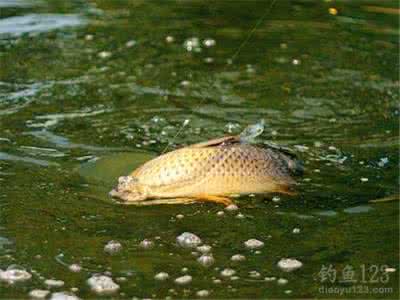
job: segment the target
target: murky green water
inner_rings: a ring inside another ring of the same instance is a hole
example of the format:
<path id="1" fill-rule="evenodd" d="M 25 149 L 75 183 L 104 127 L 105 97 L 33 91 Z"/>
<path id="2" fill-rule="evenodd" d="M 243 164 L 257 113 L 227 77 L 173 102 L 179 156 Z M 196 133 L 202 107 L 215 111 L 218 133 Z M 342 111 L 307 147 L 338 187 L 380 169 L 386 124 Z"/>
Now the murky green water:
<path id="1" fill-rule="evenodd" d="M 370 204 L 369 200 L 398 194 L 399 152 L 398 12 L 395 1 L 277 1 L 244 46 L 239 47 L 272 3 L 267 1 L 50 1 L 0 0 L 0 270 L 16 264 L 33 274 L 30 280 L 14 284 L 0 283 L 0 297 L 5 298 L 26 298 L 32 289 L 47 289 L 45 279 L 64 280 L 64 286 L 49 289 L 53 292 L 72 290 L 81 298 L 102 297 L 92 291 L 85 281 L 96 273 L 105 273 L 121 286 L 114 298 L 199 298 L 198 290 L 207 290 L 210 298 L 398 298 L 399 262 L 399 201 Z M 269 125 L 261 138 L 293 148 L 305 162 L 306 170 L 297 197 L 280 197 L 280 201 L 250 197 L 237 200 L 239 211 L 220 213 L 224 208 L 213 204 L 141 207 L 116 205 L 107 198 L 107 193 L 118 177 L 163 150 L 170 140 L 174 147 L 238 132 L 261 118 Z M 194 233 L 210 246 L 216 263 L 206 269 L 196 261 L 196 251 L 177 247 L 176 236 L 186 231 Z M 296 258 L 304 265 L 294 272 L 283 272 L 276 263 L 284 257 Z M 102 250 L 109 240 L 119 241 L 124 248 L 112 256 Z M 259 251 L 246 249 L 243 243 L 253 237 L 266 243 Z M 184 286 L 174 284 L 174 279 L 185 274 L 192 275 L 192 282 Z M 163 282 L 152 279 L 158 272 L 168 272 L 171 278 Z M 153 240 L 154 248 L 142 249 L 138 244 L 144 239 Z M 235 277 L 225 278 L 219 273 L 226 268 L 235 269 Z M 246 261 L 232 262 L 230 257 L 236 254 L 246 255 Z M 186 119 L 191 121 L 174 140 L 177 131 Z M 81 272 L 70 272 L 70 264 L 80 264 Z"/>

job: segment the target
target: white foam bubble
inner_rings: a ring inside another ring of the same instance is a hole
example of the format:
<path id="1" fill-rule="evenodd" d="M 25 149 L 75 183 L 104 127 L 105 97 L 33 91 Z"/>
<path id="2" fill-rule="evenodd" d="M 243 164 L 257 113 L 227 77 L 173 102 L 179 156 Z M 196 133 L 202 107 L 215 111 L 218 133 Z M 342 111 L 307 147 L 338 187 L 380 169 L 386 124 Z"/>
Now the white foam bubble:
<path id="1" fill-rule="evenodd" d="M 167 43 L 173 43 L 175 40 L 176 39 L 172 36 L 167 36 L 165 39 Z"/>
<path id="2" fill-rule="evenodd" d="M 270 277 L 265 277 L 264 280 L 268 282 L 276 280 L 276 277 L 272 277 L 274 276 Z"/>
<path id="3" fill-rule="evenodd" d="M 110 254 L 114 254 L 122 250 L 122 245 L 121 243 L 117 241 L 111 240 L 104 246 L 104 251 Z"/>
<path id="4" fill-rule="evenodd" d="M 213 282 L 215 284 L 220 284 L 222 281 L 219 279 L 214 279 Z"/>
<path id="5" fill-rule="evenodd" d="M 186 39 L 183 45 L 186 50 L 190 52 L 201 52 L 201 50 L 199 38 L 195 37 L 190 38 Z"/>
<path id="6" fill-rule="evenodd" d="M 206 47 L 212 47 L 216 45 L 216 41 L 213 39 L 210 38 L 203 40 L 203 45 Z"/>
<path id="7" fill-rule="evenodd" d="M 240 219 L 244 219 L 245 217 L 242 213 L 238 213 L 236 216 L 236 218 Z"/>
<path id="8" fill-rule="evenodd" d="M 45 290 L 36 289 L 34 290 L 33 290 L 29 292 L 29 296 L 32 298 L 39 299 L 43 299 L 47 297 L 50 292 L 51 291 Z"/>
<path id="9" fill-rule="evenodd" d="M 226 269 L 222 270 L 220 274 L 222 275 L 220 276 L 226 277 L 230 277 L 234 275 L 235 273 L 236 275 L 236 271 L 232 269 L 228 268 L 224 268 Z"/>
<path id="10" fill-rule="evenodd" d="M 198 297 L 208 297 L 210 293 L 208 290 L 199 290 L 201 291 L 197 291 L 196 294 Z"/>
<path id="11" fill-rule="evenodd" d="M 165 272 L 160 272 L 154 276 L 154 278 L 155 280 L 164 281 L 168 279 L 169 278 L 169 274 Z"/>
<path id="12" fill-rule="evenodd" d="M 226 208 L 225 206 L 225 210 L 230 211 L 235 211 L 239 209 L 237 205 L 233 204 L 228 205 Z"/>
<path id="13" fill-rule="evenodd" d="M 204 254 L 206 253 L 209 253 L 211 251 L 212 247 L 208 245 L 203 245 L 199 246 L 195 249 Z"/>
<path id="14" fill-rule="evenodd" d="M 125 45 L 127 48 L 130 48 L 136 45 L 138 43 L 134 40 L 129 40 L 131 41 L 127 41 Z"/>
<path id="15" fill-rule="evenodd" d="M 246 241 L 245 240 L 244 244 L 246 248 L 251 249 L 259 249 L 263 247 L 264 247 L 264 242 L 261 241 L 256 239 L 250 239 Z"/>
<path id="16" fill-rule="evenodd" d="M 246 257 L 245 256 L 240 254 L 235 254 L 237 255 L 233 255 L 231 258 L 232 261 L 242 261 L 246 260 Z"/>
<path id="17" fill-rule="evenodd" d="M 53 288 L 62 287 L 64 285 L 64 281 L 60 280 L 49 279 L 45 280 L 45 282 L 46 286 L 50 288 L 55 287 Z"/>
<path id="18" fill-rule="evenodd" d="M 57 293 L 52 293 L 50 300 L 79 300 L 80 298 L 73 294 L 74 293 L 66 292 L 55 292 Z"/>
<path id="19" fill-rule="evenodd" d="M 182 247 L 187 248 L 194 248 L 198 246 L 202 243 L 201 239 L 196 235 L 192 233 L 188 232 L 185 232 L 178 236 L 176 240 L 178 244 Z"/>
<path id="20" fill-rule="evenodd" d="M 0 281 L 2 281 L 6 282 L 10 284 L 14 284 L 16 282 L 20 282 L 29 280 L 32 276 L 30 273 L 25 270 L 17 268 L 17 267 L 10 266 L 6 271 L 4 271 L 0 269 Z"/>
<path id="21" fill-rule="evenodd" d="M 87 281 L 88 284 L 95 293 L 103 295 L 104 294 L 111 294 L 116 292 L 119 290 L 120 286 L 113 281 L 110 277 L 102 275 L 95 275 L 90 278 Z"/>
<path id="22" fill-rule="evenodd" d="M 188 275 L 184 275 L 184 276 L 179 277 L 175 279 L 175 283 L 180 285 L 184 285 L 189 284 L 192 280 L 192 276 Z"/>
<path id="23" fill-rule="evenodd" d="M 282 258 L 277 264 L 280 269 L 286 272 L 290 272 L 300 268 L 303 266 L 303 263 L 296 259 L 292 258 Z"/>
<path id="24" fill-rule="evenodd" d="M 139 247 L 143 248 L 144 249 L 150 249 L 154 247 L 154 242 L 148 239 L 144 239 L 144 240 L 140 242 Z"/>
<path id="25" fill-rule="evenodd" d="M 99 57 L 105 59 L 103 58 L 108 58 L 112 56 L 112 53 L 108 51 L 102 51 L 98 53 L 98 55 Z"/>
<path id="26" fill-rule="evenodd" d="M 257 271 L 253 271 L 255 270 L 249 272 L 249 277 L 254 278 L 260 278 L 261 276 L 261 274 Z"/>
<path id="27" fill-rule="evenodd" d="M 277 280 L 277 284 L 280 285 L 284 285 L 288 283 L 288 280 L 284 278 L 280 278 Z"/>
<path id="28" fill-rule="evenodd" d="M 208 267 L 214 264 L 215 262 L 215 261 L 214 257 L 210 254 L 202 254 L 197 260 L 200 264 L 206 267 Z"/>
<path id="29" fill-rule="evenodd" d="M 82 269 L 82 267 L 78 264 L 72 264 L 69 266 L 69 270 L 73 272 L 77 272 L 76 273 L 81 271 Z"/>

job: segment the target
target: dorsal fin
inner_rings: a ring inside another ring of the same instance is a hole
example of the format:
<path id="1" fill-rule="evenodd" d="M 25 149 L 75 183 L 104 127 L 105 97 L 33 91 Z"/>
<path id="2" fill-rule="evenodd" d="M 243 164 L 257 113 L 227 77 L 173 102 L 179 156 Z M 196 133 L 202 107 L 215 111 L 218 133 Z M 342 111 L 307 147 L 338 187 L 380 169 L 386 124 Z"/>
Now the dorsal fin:
<path id="1" fill-rule="evenodd" d="M 189 146 L 187 147 L 194 148 L 198 148 L 211 147 L 223 145 L 240 143 L 240 140 L 238 136 L 227 136 L 225 137 L 219 138 L 203 142 L 195 144 Z"/>
<path id="2" fill-rule="evenodd" d="M 249 126 L 245 128 L 241 134 L 236 136 L 228 136 L 207 141 L 187 146 L 193 148 L 198 148 L 211 147 L 215 146 L 236 144 L 240 143 L 247 144 L 253 142 L 254 138 L 258 136 L 263 132 L 264 128 L 264 120 L 260 120 L 259 122 L 253 125 L 249 125 Z"/>
<path id="3" fill-rule="evenodd" d="M 242 143 L 246 143 L 246 144 L 254 142 L 254 139 L 263 133 L 265 124 L 265 122 L 262 118 L 258 123 L 251 125 L 248 126 L 240 133 L 239 138 Z"/>
<path id="4" fill-rule="evenodd" d="M 290 148 L 279 145 L 272 143 L 268 142 L 264 142 L 264 146 L 265 146 L 268 148 L 276 150 L 292 158 L 297 158 L 297 156 L 295 152 L 291 149 Z"/>

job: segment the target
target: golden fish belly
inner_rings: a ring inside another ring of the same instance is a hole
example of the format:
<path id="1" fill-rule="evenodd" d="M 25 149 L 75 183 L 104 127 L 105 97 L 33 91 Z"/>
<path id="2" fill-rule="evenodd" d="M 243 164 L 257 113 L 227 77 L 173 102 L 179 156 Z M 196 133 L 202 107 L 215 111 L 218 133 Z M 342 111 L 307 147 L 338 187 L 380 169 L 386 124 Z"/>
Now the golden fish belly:
<path id="1" fill-rule="evenodd" d="M 290 158 L 272 149 L 265 149 L 245 144 L 225 145 L 201 148 L 189 147 L 183 148 L 160 156 L 146 163 L 132 173 L 131 176 L 137 179 L 138 183 L 147 187 L 150 193 L 150 197 L 159 198 L 188 197 L 195 197 L 199 195 L 221 195 L 263 193 L 273 192 L 294 183 L 290 175 Z"/>

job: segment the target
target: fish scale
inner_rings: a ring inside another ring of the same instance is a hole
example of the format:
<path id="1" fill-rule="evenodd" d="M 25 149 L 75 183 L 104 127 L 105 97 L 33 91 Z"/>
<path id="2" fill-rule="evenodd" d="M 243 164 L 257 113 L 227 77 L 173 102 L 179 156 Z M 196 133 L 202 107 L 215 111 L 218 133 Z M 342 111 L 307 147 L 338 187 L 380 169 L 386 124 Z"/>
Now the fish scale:
<path id="1" fill-rule="evenodd" d="M 274 150 L 259 148 L 251 145 L 242 144 L 222 146 L 207 148 L 185 148 L 173 151 L 163 155 L 145 164 L 140 168 L 131 174 L 141 184 L 151 186 L 155 194 L 158 187 L 163 187 L 181 182 L 197 180 L 185 188 L 189 192 L 194 186 L 198 186 L 197 182 L 207 182 L 207 189 L 198 188 L 199 191 L 211 190 L 218 194 L 223 194 L 241 192 L 240 190 L 244 185 L 253 183 L 260 183 L 258 188 L 252 192 L 256 193 L 263 190 L 263 183 L 268 182 L 273 182 L 279 184 L 286 184 L 293 181 L 289 175 L 290 170 L 283 154 L 277 154 Z"/>
<path id="2" fill-rule="evenodd" d="M 110 196 L 132 203 L 188 203 L 194 199 L 217 202 L 227 205 L 231 202 L 228 197 L 234 194 L 262 194 L 274 192 L 292 194 L 289 187 L 296 182 L 291 177 L 297 170 L 301 169 L 301 165 L 288 153 L 272 147 L 262 148 L 248 143 L 253 138 L 262 132 L 261 124 L 249 126 L 240 136 L 229 136 L 189 146 L 163 154 L 156 158 L 145 163 L 129 175 L 120 177 L 118 186 L 110 192 Z M 150 199 L 161 199 L 147 202 Z"/>
<path id="3" fill-rule="evenodd" d="M 213 158 L 212 153 L 213 151 L 209 149 L 204 149 L 203 151 L 199 151 L 196 149 L 188 149 L 184 148 L 163 155 L 145 164 L 130 175 L 137 178 L 140 183 L 151 186 L 162 186 L 182 181 L 186 181 L 199 176 L 204 176 L 209 168 L 212 164 Z"/>

